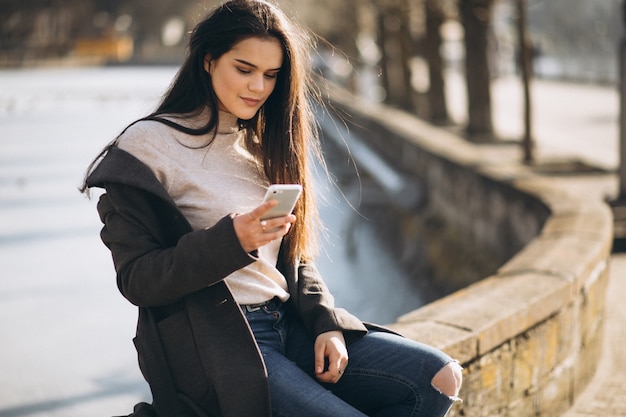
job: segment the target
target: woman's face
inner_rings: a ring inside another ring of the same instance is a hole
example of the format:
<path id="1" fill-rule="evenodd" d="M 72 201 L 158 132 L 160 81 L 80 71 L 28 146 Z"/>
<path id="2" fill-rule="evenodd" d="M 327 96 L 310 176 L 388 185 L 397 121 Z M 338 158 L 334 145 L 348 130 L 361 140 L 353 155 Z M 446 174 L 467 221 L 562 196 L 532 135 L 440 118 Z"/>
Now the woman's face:
<path id="1" fill-rule="evenodd" d="M 219 109 L 230 113 L 243 120 L 247 120 L 253 118 L 275 88 L 277 76 L 282 65 L 283 55 L 281 44 L 276 38 L 267 38 L 252 37 L 243 40 L 235 44 L 233 48 L 216 60 L 211 60 L 210 56 L 206 55 L 204 65 L 205 69 L 211 76 L 213 87 L 219 102 Z"/>

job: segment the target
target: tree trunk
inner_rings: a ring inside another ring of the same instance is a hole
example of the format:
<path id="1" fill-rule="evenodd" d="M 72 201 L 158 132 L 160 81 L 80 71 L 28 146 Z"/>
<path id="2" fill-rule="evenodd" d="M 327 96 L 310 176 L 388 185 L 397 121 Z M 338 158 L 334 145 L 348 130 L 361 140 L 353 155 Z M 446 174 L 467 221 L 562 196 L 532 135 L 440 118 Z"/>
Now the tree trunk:
<path id="1" fill-rule="evenodd" d="M 424 52 L 428 64 L 429 80 L 429 88 L 427 94 L 430 121 L 435 124 L 442 125 L 449 123 L 449 118 L 445 93 L 445 83 L 443 73 L 444 69 L 444 65 L 441 53 L 442 42 L 441 27 L 445 19 L 444 14 L 442 10 L 440 1 L 436 0 L 426 0 L 424 4 L 426 23 L 425 47 Z"/>
<path id="2" fill-rule="evenodd" d="M 410 60 L 411 40 L 408 18 L 408 9 L 406 0 L 396 0 L 391 2 L 386 1 L 377 3 L 379 14 L 379 43 L 382 53 L 381 65 L 382 69 L 382 84 L 386 91 L 386 98 L 385 103 L 407 110 L 413 111 L 413 90 L 411 84 Z"/>
<path id="3" fill-rule="evenodd" d="M 465 49 L 465 71 L 468 103 L 468 118 L 466 130 L 469 139 L 476 141 L 493 141 L 493 130 L 491 108 L 490 74 L 488 60 L 488 36 L 492 10 L 493 0 L 460 0 L 460 14 L 465 33 L 464 39 Z"/>
<path id="4" fill-rule="evenodd" d="M 532 62 L 531 47 L 527 33 L 527 21 L 526 0 L 518 0 L 518 19 L 517 23 L 519 43 L 522 82 L 524 101 L 524 114 L 523 112 L 524 123 L 523 146 L 524 162 L 530 165 L 534 160 L 533 149 L 532 126 L 532 114 L 530 90 L 530 81 L 532 73 Z"/>
<path id="5" fill-rule="evenodd" d="M 385 49 L 385 46 L 387 42 L 387 34 L 385 28 L 385 11 L 378 7 L 378 12 L 376 21 L 377 23 L 377 41 L 378 47 L 381 52 L 380 65 L 381 69 L 380 74 L 380 81 L 382 89 L 385 91 L 384 103 L 389 103 L 389 92 L 390 88 L 389 73 L 387 70 L 388 66 L 388 56 Z"/>
<path id="6" fill-rule="evenodd" d="M 413 40 L 410 29 L 409 10 L 408 0 L 400 0 L 398 6 L 395 10 L 396 16 L 400 23 L 398 34 L 398 41 L 400 48 L 400 52 L 398 64 L 402 78 L 402 84 L 399 90 L 399 105 L 406 110 L 411 111 L 415 111 L 414 96 L 414 91 L 412 83 L 412 74 L 411 67 L 412 49 Z"/>

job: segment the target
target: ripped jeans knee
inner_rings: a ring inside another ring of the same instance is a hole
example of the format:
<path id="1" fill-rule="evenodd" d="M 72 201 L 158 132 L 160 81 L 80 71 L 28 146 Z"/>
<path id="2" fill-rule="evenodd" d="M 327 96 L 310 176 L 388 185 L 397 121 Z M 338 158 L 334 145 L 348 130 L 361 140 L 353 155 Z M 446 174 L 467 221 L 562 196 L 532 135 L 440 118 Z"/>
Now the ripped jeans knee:
<path id="1" fill-rule="evenodd" d="M 434 389 L 454 400 L 459 400 L 459 393 L 462 383 L 462 367 L 457 361 L 449 362 L 449 363 L 439 370 L 432 380 L 431 383 Z"/>

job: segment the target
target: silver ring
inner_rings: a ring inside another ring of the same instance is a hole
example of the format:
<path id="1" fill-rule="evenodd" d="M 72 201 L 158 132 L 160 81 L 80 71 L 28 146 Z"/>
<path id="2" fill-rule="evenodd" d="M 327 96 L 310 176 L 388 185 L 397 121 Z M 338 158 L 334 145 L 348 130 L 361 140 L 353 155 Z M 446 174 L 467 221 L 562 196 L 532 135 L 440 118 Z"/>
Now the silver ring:
<path id="1" fill-rule="evenodd" d="M 265 226 L 266 228 L 267 222 L 264 220 L 260 222 L 263 232 L 265 232 L 266 231 Z"/>

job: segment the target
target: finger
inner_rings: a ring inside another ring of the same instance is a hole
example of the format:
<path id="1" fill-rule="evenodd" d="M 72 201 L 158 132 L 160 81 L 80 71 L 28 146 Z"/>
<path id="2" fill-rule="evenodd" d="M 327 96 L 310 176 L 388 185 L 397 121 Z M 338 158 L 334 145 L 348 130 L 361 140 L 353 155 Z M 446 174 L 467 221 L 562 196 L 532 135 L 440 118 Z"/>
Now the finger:
<path id="1" fill-rule="evenodd" d="M 334 377 L 338 379 L 341 375 L 342 371 L 341 362 L 341 358 L 337 358 L 336 360 L 332 360 L 329 364 L 329 371 Z"/>
<path id="2" fill-rule="evenodd" d="M 316 376 L 317 380 L 324 383 L 336 383 L 338 380 L 329 372 L 325 372 L 325 373 L 317 375 Z"/>
<path id="3" fill-rule="evenodd" d="M 264 233 L 272 233 L 272 239 L 276 239 L 285 235 L 290 229 L 292 224 L 295 220 L 295 215 L 289 215 L 283 217 L 275 218 L 262 221 L 261 222 L 262 229 Z"/>
<path id="4" fill-rule="evenodd" d="M 316 375 L 320 376 L 324 373 L 325 359 L 325 346 L 322 344 L 316 344 L 315 349 L 315 371 Z"/>
<path id="5" fill-rule="evenodd" d="M 328 383 L 336 383 L 341 379 L 342 375 L 342 373 L 334 373 L 330 371 L 329 371 L 324 372 L 324 373 L 316 375 L 317 380 L 321 382 Z"/>
<path id="6" fill-rule="evenodd" d="M 250 219 L 254 221 L 256 221 L 266 212 L 270 209 L 278 204 L 278 200 L 271 200 L 269 201 L 264 203 L 258 206 L 254 209 L 248 213 Z"/>
<path id="7" fill-rule="evenodd" d="M 338 352 L 334 352 L 329 358 L 329 363 L 328 372 L 334 383 L 341 378 L 343 370 L 343 366 L 345 366 L 343 356 Z"/>

